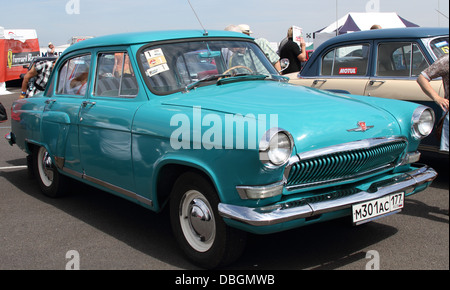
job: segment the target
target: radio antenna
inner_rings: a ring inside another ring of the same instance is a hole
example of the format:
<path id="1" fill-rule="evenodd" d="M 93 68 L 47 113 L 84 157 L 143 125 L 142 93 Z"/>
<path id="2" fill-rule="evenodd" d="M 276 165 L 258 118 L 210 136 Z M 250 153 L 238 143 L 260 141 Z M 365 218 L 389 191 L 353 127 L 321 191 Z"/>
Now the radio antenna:
<path id="1" fill-rule="evenodd" d="M 208 32 L 203 25 L 198 16 L 191 3 L 190 0 L 188 0 L 188 2 L 190 6 L 198 21 L 200 25 L 203 29 L 204 30 L 204 34 L 202 35 L 207 36 L 208 36 Z"/>

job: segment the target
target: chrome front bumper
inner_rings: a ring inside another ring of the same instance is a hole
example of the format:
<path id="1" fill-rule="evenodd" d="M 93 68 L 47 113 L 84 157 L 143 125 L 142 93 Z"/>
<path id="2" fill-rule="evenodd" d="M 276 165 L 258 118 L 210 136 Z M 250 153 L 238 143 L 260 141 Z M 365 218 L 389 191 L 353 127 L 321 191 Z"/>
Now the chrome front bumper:
<path id="1" fill-rule="evenodd" d="M 254 226 L 267 226 L 304 218 L 310 218 L 315 216 L 348 208 L 355 204 L 372 200 L 397 192 L 405 192 L 405 196 L 414 192 L 419 186 L 432 181 L 436 178 L 437 172 L 432 168 L 422 164 L 422 167 L 400 175 L 394 178 L 374 183 L 365 191 L 361 191 L 355 194 L 341 198 L 312 203 L 307 203 L 300 206 L 291 207 L 282 203 L 271 206 L 252 208 L 220 203 L 218 209 L 221 216 L 247 224 Z"/>

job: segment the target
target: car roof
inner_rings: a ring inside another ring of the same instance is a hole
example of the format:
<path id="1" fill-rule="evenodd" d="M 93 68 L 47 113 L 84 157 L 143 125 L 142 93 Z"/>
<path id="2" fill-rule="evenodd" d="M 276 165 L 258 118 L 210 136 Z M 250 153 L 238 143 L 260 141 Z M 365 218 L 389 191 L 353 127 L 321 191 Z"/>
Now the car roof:
<path id="1" fill-rule="evenodd" d="M 138 44 L 159 41 L 178 39 L 197 38 L 208 38 L 231 37 L 254 39 L 242 33 L 218 30 L 208 31 L 207 36 L 203 30 L 168 30 L 166 31 L 156 31 L 140 32 L 116 34 L 91 38 L 77 43 L 71 46 L 65 50 L 64 54 L 78 50 L 91 48 L 95 47 Z"/>
<path id="2" fill-rule="evenodd" d="M 376 39 L 417 38 L 432 37 L 444 35 L 448 36 L 449 32 L 449 28 L 441 28 L 419 27 L 409 27 L 407 28 L 396 28 L 380 29 L 355 32 L 345 34 L 334 37 L 326 41 L 321 45 L 328 45 L 336 43 L 355 41 L 367 39 Z"/>

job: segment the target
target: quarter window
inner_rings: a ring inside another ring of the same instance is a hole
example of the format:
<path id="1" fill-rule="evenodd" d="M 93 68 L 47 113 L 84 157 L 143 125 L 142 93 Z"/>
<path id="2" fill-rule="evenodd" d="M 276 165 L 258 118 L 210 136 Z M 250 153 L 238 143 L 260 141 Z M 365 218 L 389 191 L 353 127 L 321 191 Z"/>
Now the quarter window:
<path id="1" fill-rule="evenodd" d="M 400 42 L 394 42 L 392 43 L 383 43 L 378 46 L 378 53 L 376 75 L 379 76 L 404 77 L 414 77 L 419 75 L 424 69 L 428 67 L 428 63 L 419 47 L 416 43 Z"/>
<path id="2" fill-rule="evenodd" d="M 57 94 L 70 95 L 83 95 L 84 97 L 88 85 L 90 65 L 91 56 L 89 54 L 70 59 L 64 63 L 62 67 L 59 71 L 58 77 L 58 81 Z"/>
<path id="3" fill-rule="evenodd" d="M 99 54 L 95 84 L 94 94 L 95 96 L 122 97 L 132 97 L 137 95 L 138 91 L 138 87 L 135 75 L 131 65 L 130 58 L 126 52 L 116 52 L 114 53 L 105 53 Z"/>
<path id="4" fill-rule="evenodd" d="M 359 45 L 354 45 L 339 47 L 332 50 L 325 54 L 322 61 L 321 75 L 328 76 L 338 76 L 342 77 L 363 76 L 367 74 L 368 61 L 369 57 L 369 44 L 357 44 Z"/>

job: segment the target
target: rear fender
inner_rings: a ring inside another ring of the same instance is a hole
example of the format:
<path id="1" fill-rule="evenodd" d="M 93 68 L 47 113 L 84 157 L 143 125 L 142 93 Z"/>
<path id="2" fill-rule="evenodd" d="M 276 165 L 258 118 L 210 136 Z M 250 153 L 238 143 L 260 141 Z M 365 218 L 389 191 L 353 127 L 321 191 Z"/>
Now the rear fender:
<path id="1" fill-rule="evenodd" d="M 70 124 L 70 118 L 66 113 L 60 112 L 45 111 L 42 116 L 41 131 L 41 141 L 39 145 L 45 146 L 52 157 L 52 159 L 57 166 L 60 168 L 64 165 L 59 163 L 58 161 L 64 160 L 64 156 L 66 151 L 66 147 Z"/>

